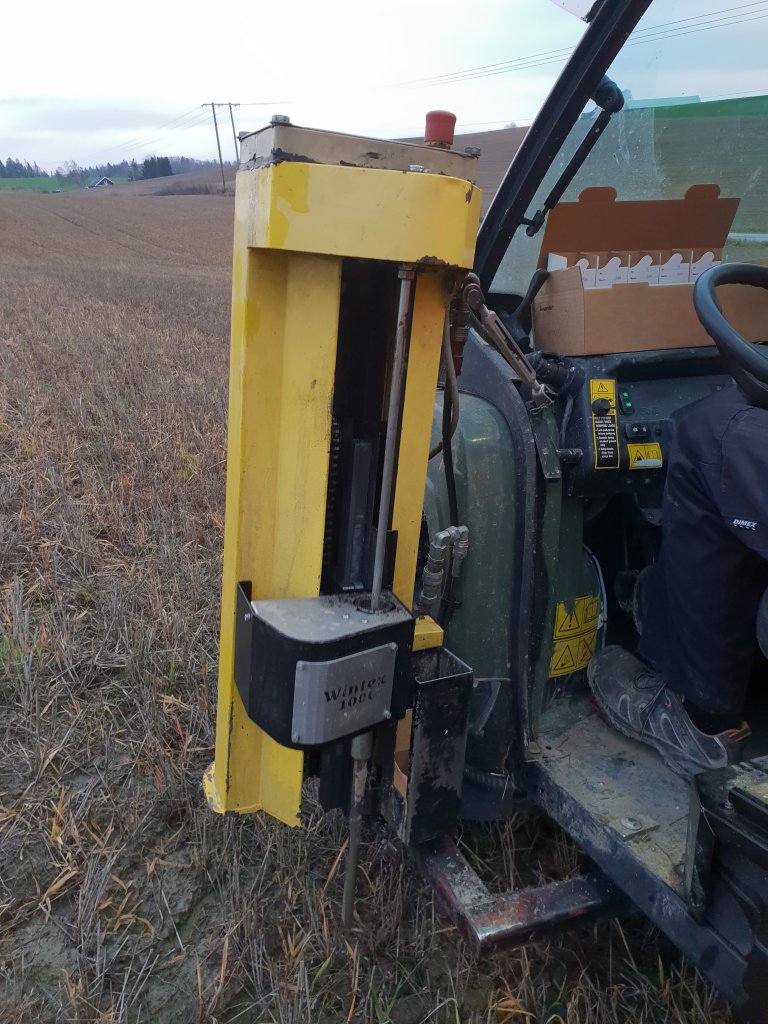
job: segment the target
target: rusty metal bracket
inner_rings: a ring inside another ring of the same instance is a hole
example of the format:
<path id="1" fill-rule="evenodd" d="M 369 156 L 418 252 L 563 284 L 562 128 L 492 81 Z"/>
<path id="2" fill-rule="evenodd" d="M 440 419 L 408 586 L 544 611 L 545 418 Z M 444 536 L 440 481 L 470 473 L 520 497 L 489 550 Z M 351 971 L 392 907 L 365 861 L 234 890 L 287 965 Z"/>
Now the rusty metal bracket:
<path id="1" fill-rule="evenodd" d="M 531 389 L 531 411 L 535 413 L 551 405 L 553 400 L 546 388 L 538 379 L 533 366 L 512 335 L 495 312 L 488 309 L 479 279 L 473 272 L 465 277 L 462 287 L 462 297 L 486 339 L 505 360 L 522 382 Z"/>
<path id="2" fill-rule="evenodd" d="M 491 894 L 466 860 L 453 840 L 444 836 L 415 848 L 415 858 L 423 875 L 433 888 L 449 916 L 463 933 L 477 955 L 494 946 L 520 944 L 551 930 L 579 923 L 600 914 L 615 913 L 620 904 L 621 893 L 605 876 L 595 873 L 500 895 Z"/>

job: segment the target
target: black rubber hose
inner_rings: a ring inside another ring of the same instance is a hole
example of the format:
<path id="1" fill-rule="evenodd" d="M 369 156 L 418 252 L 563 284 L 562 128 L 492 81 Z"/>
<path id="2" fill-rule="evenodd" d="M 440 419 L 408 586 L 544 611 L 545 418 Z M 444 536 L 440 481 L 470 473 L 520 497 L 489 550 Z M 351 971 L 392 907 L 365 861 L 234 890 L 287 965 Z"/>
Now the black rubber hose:
<path id="1" fill-rule="evenodd" d="M 465 763 L 464 768 L 464 775 L 469 781 L 482 788 L 503 796 L 510 794 L 514 791 L 514 784 L 511 776 L 490 773 Z"/>
<path id="2" fill-rule="evenodd" d="M 574 405 L 574 398 L 573 394 L 569 394 L 566 400 L 566 404 L 561 425 L 559 437 L 559 444 L 561 449 L 566 449 L 566 440 Z"/>
<path id="3" fill-rule="evenodd" d="M 446 387 L 443 393 L 442 428 L 443 458 L 449 508 L 449 526 L 459 526 L 457 496 L 454 469 L 451 432 L 452 402 L 451 389 Z"/>
<path id="4" fill-rule="evenodd" d="M 443 460 L 449 508 L 449 522 L 451 526 L 459 526 L 456 486 L 453 459 L 451 431 L 451 419 L 452 403 L 450 390 L 445 388 L 443 394 L 442 429 L 443 453 Z M 439 623 L 445 631 L 450 621 L 454 605 L 453 584 L 453 577 L 450 564 L 446 566 L 446 582 L 438 618 Z"/>
<path id="5" fill-rule="evenodd" d="M 442 346 L 442 360 L 444 371 L 444 387 L 446 392 L 450 391 L 451 399 L 451 412 L 450 437 L 454 435 L 458 425 L 459 413 L 459 393 L 451 345 L 450 332 L 449 312 L 446 310 Z M 429 452 L 429 460 L 437 456 L 443 449 L 443 439 Z"/>

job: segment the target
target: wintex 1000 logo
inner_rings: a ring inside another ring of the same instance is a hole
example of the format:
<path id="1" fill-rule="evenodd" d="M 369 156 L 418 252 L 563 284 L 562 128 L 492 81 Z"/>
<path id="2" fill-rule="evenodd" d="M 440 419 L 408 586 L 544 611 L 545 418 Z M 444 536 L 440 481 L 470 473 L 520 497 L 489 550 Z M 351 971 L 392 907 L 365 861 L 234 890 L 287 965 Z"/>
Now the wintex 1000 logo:
<path id="1" fill-rule="evenodd" d="M 369 679 L 366 679 L 358 683 L 348 684 L 339 688 L 324 689 L 325 700 L 329 704 L 334 704 L 338 710 L 343 711 L 360 706 L 364 707 L 367 703 L 376 701 L 379 692 L 386 686 L 387 681 L 383 674 Z"/>

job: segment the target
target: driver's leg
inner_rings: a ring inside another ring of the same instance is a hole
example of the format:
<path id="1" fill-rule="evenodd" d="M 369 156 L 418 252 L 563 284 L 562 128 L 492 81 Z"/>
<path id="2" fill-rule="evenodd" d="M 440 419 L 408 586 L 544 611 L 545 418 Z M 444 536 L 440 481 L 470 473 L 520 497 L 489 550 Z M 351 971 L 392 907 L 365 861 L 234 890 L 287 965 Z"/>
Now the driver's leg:
<path id="1" fill-rule="evenodd" d="M 747 405 L 736 390 L 698 403 L 679 421 L 676 444 L 669 463 L 663 514 L 664 544 L 640 649 L 645 663 L 618 648 L 607 648 L 592 661 L 589 674 L 597 701 L 607 718 L 622 730 L 657 747 L 668 760 L 692 772 L 735 760 L 746 731 L 736 727 L 742 713 L 755 644 L 755 619 L 759 599 L 768 582 L 768 412 Z"/>
<path id="2" fill-rule="evenodd" d="M 768 413 L 758 409 L 705 401 L 679 424 L 678 441 L 669 466 L 663 506 L 663 543 L 660 561 L 648 597 L 648 616 L 639 652 L 663 674 L 671 689 L 686 698 L 686 706 L 696 725 L 713 732 L 732 727 L 742 714 L 753 661 L 757 607 L 768 580 Z"/>

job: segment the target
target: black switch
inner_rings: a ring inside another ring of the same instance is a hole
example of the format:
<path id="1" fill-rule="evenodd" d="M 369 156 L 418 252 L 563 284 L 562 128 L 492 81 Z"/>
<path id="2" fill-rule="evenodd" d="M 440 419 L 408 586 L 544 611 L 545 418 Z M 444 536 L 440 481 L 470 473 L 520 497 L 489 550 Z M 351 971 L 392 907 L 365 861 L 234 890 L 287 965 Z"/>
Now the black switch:
<path id="1" fill-rule="evenodd" d="M 637 440 L 641 441 L 646 439 L 651 436 L 651 429 L 649 425 L 645 423 L 633 423 L 624 423 L 624 433 L 628 440 Z"/>
<path id="2" fill-rule="evenodd" d="M 611 410 L 611 404 L 609 399 L 603 398 L 596 398 L 591 405 L 592 410 L 595 415 L 607 415 Z"/>
<path id="3" fill-rule="evenodd" d="M 634 412 L 634 403 L 632 399 L 631 392 L 626 388 L 620 388 L 618 391 L 618 398 L 621 411 L 626 415 L 632 415 Z"/>

